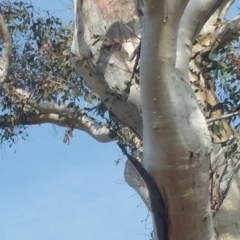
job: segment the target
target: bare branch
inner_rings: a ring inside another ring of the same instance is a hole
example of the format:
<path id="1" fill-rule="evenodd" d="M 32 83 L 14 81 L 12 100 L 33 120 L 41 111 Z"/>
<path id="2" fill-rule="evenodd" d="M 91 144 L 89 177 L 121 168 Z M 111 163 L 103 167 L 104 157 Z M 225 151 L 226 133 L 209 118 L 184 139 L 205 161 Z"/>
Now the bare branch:
<path id="1" fill-rule="evenodd" d="M 225 46 L 235 39 L 237 37 L 233 34 L 236 33 L 238 33 L 240 30 L 240 16 L 235 16 L 237 17 L 230 21 L 229 21 L 220 27 L 218 28 L 213 32 L 212 32 L 210 40 L 210 45 L 207 47 L 203 49 L 202 53 L 203 53 L 217 49 Z"/>
<path id="2" fill-rule="evenodd" d="M 0 57 L 0 82 L 3 82 L 8 73 L 12 51 L 12 43 L 10 35 L 7 27 L 5 23 L 2 15 L 0 13 L 0 38 L 2 39 L 3 43 L 3 55 L 4 56 Z"/>
<path id="3" fill-rule="evenodd" d="M 148 42 L 157 47 L 153 48 L 154 53 L 149 51 L 150 56 L 144 56 L 145 50 L 149 48 L 143 44 L 141 50 L 143 54 L 141 52 L 141 58 L 145 59 L 149 59 L 149 57 L 154 57 L 154 54 L 157 58 L 161 57 L 163 64 L 159 65 L 161 69 L 160 72 L 169 74 L 172 70 L 169 69 L 175 69 L 175 62 L 177 38 L 178 27 L 184 11 L 189 1 L 189 0 L 176 1 L 172 0 L 160 1 L 150 0 L 152 1 L 146 1 L 145 4 L 144 25 L 145 27 L 142 38 L 144 42 L 144 39 L 150 38 L 147 36 L 153 32 L 157 32 L 160 34 L 157 37 L 149 39 Z M 145 62 L 143 65 L 141 62 L 141 68 L 145 66 Z M 161 46 L 159 46 L 159 38 Z M 147 76 L 142 77 L 145 78 L 147 79 Z M 168 40 L 171 39 L 171 41 Z M 147 40 L 145 42 L 147 43 Z M 158 52 L 158 54 L 155 53 Z"/>
<path id="4" fill-rule="evenodd" d="M 14 101 L 19 101 L 25 104 L 26 106 L 44 113 L 38 116 L 35 116 L 27 120 L 26 124 L 33 124 L 52 123 L 63 127 L 70 126 L 75 129 L 78 129 L 86 132 L 99 142 L 109 142 L 115 140 L 109 137 L 110 130 L 107 127 L 98 123 L 93 119 L 89 117 L 85 113 L 80 110 L 77 113 L 77 117 L 73 115 L 75 113 L 72 108 L 68 108 L 68 105 L 63 105 L 57 106 L 59 105 L 53 102 L 43 101 L 38 102 L 30 97 L 30 95 L 25 91 L 21 89 L 16 89 L 12 87 L 8 88 L 7 84 L 2 84 L 2 88 L 7 95 Z M 7 126 L 12 123 L 3 118 L 1 121 L 3 126 Z"/>
<path id="5" fill-rule="evenodd" d="M 207 118 L 206 122 L 209 123 L 221 120 L 230 118 L 231 117 L 240 115 L 240 112 L 238 111 L 234 112 L 229 114 L 223 115 L 219 117 L 208 119 Z"/>
<path id="6" fill-rule="evenodd" d="M 193 43 L 202 29 L 205 24 L 210 17 L 222 4 L 223 0 L 201 0 L 197 1 L 193 0 L 190 0 L 186 8 L 180 23 L 178 34 L 177 54 L 176 67 L 187 76 L 188 72 L 188 68 L 185 67 L 188 66 L 191 54 L 192 46 Z"/>
<path id="7" fill-rule="evenodd" d="M 105 142 L 104 143 L 116 140 L 115 138 L 110 138 L 110 130 L 104 125 L 97 123 L 97 122 L 86 115 L 84 114 L 83 116 L 79 118 L 76 125 L 78 129 L 82 128 L 81 130 L 85 131 L 95 139 L 101 142 Z"/>
<path id="8" fill-rule="evenodd" d="M 220 11 L 219 18 L 222 20 L 225 18 L 228 11 L 231 6 L 234 2 L 234 0 L 226 0 L 228 1 L 224 1 L 224 3 L 222 4 L 222 8 L 221 6 L 219 13 Z M 225 6 L 224 4 L 225 2 Z"/>
<path id="9" fill-rule="evenodd" d="M 71 128 L 84 131 L 95 139 L 100 142 L 108 142 L 116 140 L 115 138 L 110 138 L 110 130 L 104 125 L 95 121 L 84 112 L 79 109 L 77 112 L 71 108 L 66 105 L 59 105 L 53 102 L 44 101 L 40 101 L 39 103 L 35 100 L 31 99 L 30 95 L 25 91 L 21 89 L 16 89 L 12 87 L 8 88 L 6 84 L 2 84 L 3 88 L 8 96 L 14 101 L 19 101 L 25 104 L 25 106 L 30 108 L 41 112 L 42 114 L 28 118 L 26 122 L 15 123 L 16 125 L 21 124 L 37 124 L 50 123 L 58 125 L 64 127 L 73 127 Z M 137 148 L 141 143 L 140 139 L 132 132 L 126 127 L 119 130 L 117 134 L 123 141 L 127 141 Z M 0 126 L 5 127 L 12 126 L 12 122 L 6 118 L 2 118 L 1 121 Z"/>
<path id="10" fill-rule="evenodd" d="M 206 35 L 211 33 L 216 29 L 216 25 L 219 21 L 223 22 L 224 20 L 224 18 L 228 10 L 234 1 L 232 0 L 223 0 L 223 1 L 219 8 L 213 13 L 209 19 L 205 24 L 202 29 L 200 33 L 201 36 L 206 36 Z"/>
<path id="11" fill-rule="evenodd" d="M 22 125 L 35 125 L 49 123 L 57 125 L 63 127 L 67 127 L 83 131 L 87 133 L 91 136 L 96 140 L 100 142 L 105 143 L 113 141 L 115 141 L 115 139 L 110 137 L 109 134 L 110 132 L 108 128 L 104 125 L 98 123 L 89 117 L 85 114 L 82 116 L 77 118 L 61 117 L 59 115 L 51 113 L 45 113 L 43 114 L 37 115 L 23 119 L 25 118 L 21 119 L 11 120 L 14 119 L 10 116 L 0 116 L 0 128 L 13 127 L 13 126 Z"/>

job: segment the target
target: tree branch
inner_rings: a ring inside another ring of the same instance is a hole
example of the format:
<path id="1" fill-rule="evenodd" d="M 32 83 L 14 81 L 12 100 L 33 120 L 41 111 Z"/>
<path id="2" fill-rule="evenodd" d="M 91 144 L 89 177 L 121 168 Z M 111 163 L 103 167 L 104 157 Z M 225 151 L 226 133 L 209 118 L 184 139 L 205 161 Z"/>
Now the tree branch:
<path id="1" fill-rule="evenodd" d="M 234 33 L 238 33 L 240 30 L 240 16 L 236 16 L 233 20 L 229 21 L 220 27 L 215 30 L 211 35 L 210 46 L 204 48 L 201 54 L 203 54 L 209 51 L 212 51 L 221 48 L 225 46 L 235 39 L 236 39 L 236 35 L 234 35 Z"/>
<path id="2" fill-rule="evenodd" d="M 3 41 L 3 55 L 1 59 L 0 66 L 0 89 L 14 102 L 22 102 L 26 106 L 41 112 L 41 115 L 36 115 L 30 118 L 24 120 L 20 120 L 23 122 L 17 122 L 14 124 L 35 124 L 52 123 L 63 127 L 70 126 L 73 128 L 81 130 L 86 132 L 98 141 L 102 142 L 106 142 L 113 141 L 113 139 L 109 137 L 109 129 L 105 126 L 98 123 L 89 117 L 83 112 L 79 111 L 78 117 L 73 117 L 73 109 L 67 107 L 67 105 L 59 105 L 53 102 L 43 101 L 39 102 L 33 99 L 29 93 L 19 88 L 15 88 L 4 82 L 5 78 L 7 75 L 9 67 L 12 50 L 12 44 L 10 35 L 2 15 L 0 13 L 0 36 Z M 0 117 L 0 127 L 8 127 L 12 126 L 11 117 L 10 116 L 6 117 Z"/>
<path id="3" fill-rule="evenodd" d="M 1 58 L 0 56 L 0 82 L 3 82 L 8 73 L 12 51 L 12 43 L 10 35 L 7 27 L 4 21 L 2 14 L 0 14 L 0 37 L 3 41 L 3 54 Z"/>
<path id="4" fill-rule="evenodd" d="M 175 0 L 166 0 L 158 1 L 152 0 L 145 3 L 145 10 L 144 19 L 145 29 L 143 33 L 142 39 L 146 38 L 148 39 L 149 34 L 154 31 L 159 33 L 155 38 L 149 39 L 150 43 L 157 47 L 154 48 L 154 53 L 150 53 L 152 57 L 156 56 L 157 58 L 161 57 L 163 63 L 158 66 L 162 69 L 160 70 L 162 76 L 166 71 L 167 75 L 175 68 L 176 59 L 177 35 L 180 21 L 182 17 L 184 11 L 189 1 L 190 0 L 173 1 Z M 149 59 L 150 56 L 142 56 L 142 52 L 146 52 L 143 50 L 149 47 L 142 44 L 141 55 L 141 59 Z M 141 64 L 141 68 L 145 66 L 145 64 Z M 159 39 L 161 42 L 161 46 L 159 46 Z M 158 18 L 155 16 L 158 15 Z M 144 76 L 144 78 L 148 76 Z M 171 41 L 168 40 L 171 39 Z"/>
<path id="5" fill-rule="evenodd" d="M 227 14 L 229 9 L 234 2 L 234 0 L 226 0 L 222 5 L 221 9 L 220 7 L 220 11 L 219 18 L 222 20 L 224 20 L 225 16 L 226 18 L 226 14 Z"/>
<path id="6" fill-rule="evenodd" d="M 0 65 L 3 69 L 1 77 L 0 88 L 13 102 L 19 102 L 24 103 L 24 106 L 36 110 L 40 112 L 40 114 L 31 117 L 14 123 L 15 124 L 21 124 L 26 125 L 49 123 L 55 124 L 59 126 L 66 127 L 66 126 L 81 130 L 86 132 L 98 141 L 103 142 L 107 142 L 115 140 L 115 139 L 109 137 L 110 131 L 107 127 L 98 123 L 93 119 L 89 117 L 83 112 L 79 110 L 78 112 L 70 108 L 65 104 L 59 105 L 54 102 L 44 101 L 38 101 L 32 97 L 30 93 L 22 89 L 13 87 L 9 84 L 4 82 L 9 67 L 11 55 L 12 45 L 10 35 L 3 18 L 0 14 L 0 36 L 3 40 L 4 44 L 3 43 L 4 50 L 2 66 Z M 11 127 L 12 125 L 11 116 L 7 117 L 0 117 L 0 127 Z M 124 109 L 124 107 L 115 106 L 116 104 L 110 101 L 112 108 Z M 119 101 L 119 105 L 123 105 L 123 102 Z M 138 142 L 137 138 L 134 138 L 133 141 Z M 118 134 L 123 135 L 120 130 Z M 134 121 L 133 125 L 140 125 L 135 123 Z M 96 86 L 99 87 L 101 88 L 101 84 Z M 103 92 L 107 90 L 106 89 L 102 89 Z M 126 132 L 124 127 L 123 131 Z"/>
<path id="7" fill-rule="evenodd" d="M 207 118 L 206 122 L 209 123 L 225 119 L 227 119 L 234 116 L 240 115 L 240 111 L 237 111 L 232 113 L 224 115 L 223 115 L 219 117 L 208 119 Z"/>
<path id="8" fill-rule="evenodd" d="M 176 66 L 186 77 L 188 73 L 188 68 L 185 67 L 189 65 L 190 58 L 192 51 L 192 45 L 195 40 L 205 24 L 212 14 L 220 7 L 222 3 L 227 1 L 219 0 L 199 0 L 201 1 L 190 0 L 181 19 L 181 20 L 178 32 L 177 55 Z"/>
<path id="9" fill-rule="evenodd" d="M 216 24 L 220 22 L 224 22 L 224 19 L 228 10 L 234 1 L 235 0 L 223 0 L 222 4 L 219 7 L 211 16 L 207 22 L 204 25 L 200 33 L 201 36 L 206 36 L 207 34 L 211 34 L 216 28 Z"/>
<path id="10" fill-rule="evenodd" d="M 110 134 L 110 130 L 104 125 L 97 123 L 96 121 L 84 114 L 80 117 L 75 118 L 71 118 L 67 116 L 61 117 L 59 115 L 51 113 L 42 113 L 44 114 L 35 115 L 31 117 L 19 119 L 15 119 L 11 116 L 0 116 L 0 128 L 13 127 L 13 126 L 22 125 L 35 125 L 49 123 L 57 125 L 63 127 L 67 127 L 83 131 L 87 133 L 96 140 L 100 142 L 105 143 L 117 140 L 115 139 L 110 137 L 109 134 Z"/>

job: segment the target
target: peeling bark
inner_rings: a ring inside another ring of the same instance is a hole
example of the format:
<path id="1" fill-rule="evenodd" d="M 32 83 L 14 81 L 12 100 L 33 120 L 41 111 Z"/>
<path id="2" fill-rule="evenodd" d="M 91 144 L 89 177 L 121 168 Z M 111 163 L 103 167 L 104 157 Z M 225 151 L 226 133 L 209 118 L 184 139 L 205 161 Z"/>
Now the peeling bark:
<path id="1" fill-rule="evenodd" d="M 125 0 L 120 2 L 116 0 L 112 1 L 100 1 L 94 0 L 82 1 L 74 0 L 75 10 L 76 24 L 72 47 L 72 53 L 76 56 L 72 58 L 72 63 L 79 75 L 83 77 L 89 87 L 97 93 L 101 100 L 105 102 L 107 106 L 117 117 L 134 131 L 138 136 L 142 137 L 142 128 L 141 107 L 139 89 L 139 85 L 132 81 L 132 74 L 134 63 L 134 59 L 130 62 L 130 57 L 139 44 L 140 24 L 138 5 L 133 0 Z M 120 89 L 115 92 L 120 97 L 113 99 L 109 99 L 107 95 L 107 89 L 112 88 Z M 123 96 L 123 92 L 126 88 L 126 82 L 131 82 L 129 92 L 129 96 Z M 84 64 L 78 65 L 79 60 L 84 61 Z M 98 36 L 98 43 L 93 36 Z M 91 12 L 95 12 L 93 17 Z M 96 42 L 94 45 L 91 43 Z"/>

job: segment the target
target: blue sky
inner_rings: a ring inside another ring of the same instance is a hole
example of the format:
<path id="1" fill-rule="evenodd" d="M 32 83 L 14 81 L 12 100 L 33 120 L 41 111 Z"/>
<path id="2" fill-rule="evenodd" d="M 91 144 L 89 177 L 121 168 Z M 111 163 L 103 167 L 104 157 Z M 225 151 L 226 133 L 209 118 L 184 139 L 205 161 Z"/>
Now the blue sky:
<path id="1" fill-rule="evenodd" d="M 29 138 L 25 141 L 21 141 L 10 150 L 7 145 L 1 146 L 0 161 L 0 240 L 78 240 L 82 239 L 91 240 L 98 238 L 110 240 L 139 239 L 148 240 L 151 226 L 147 227 L 145 222 L 148 212 L 141 200 L 129 186 L 124 182 L 123 171 L 124 163 L 120 163 L 117 167 L 114 161 L 123 156 L 115 143 L 105 144 L 98 143 L 83 132 L 76 131 L 70 145 L 66 145 L 62 143 L 64 129 L 47 125 L 28 127 Z M 71 6 L 71 1 L 49 0 L 31 0 L 37 7 L 41 1 L 41 8 L 54 11 L 56 15 L 66 20 L 72 19 L 72 12 L 65 9 Z"/>
<path id="2" fill-rule="evenodd" d="M 6 147 L 2 147 L 0 166 L 0 240 L 26 240 L 30 239 L 41 240 L 56 240 L 95 239 L 99 237 L 103 239 L 150 239 L 145 236 L 149 231 L 145 229 L 145 224 L 140 222 L 147 216 L 147 211 L 139 198 L 123 181 L 123 164 L 115 165 L 114 160 L 118 158 L 120 153 L 115 144 L 99 144 L 82 132 L 78 132 L 69 146 L 62 143 L 63 130 L 57 129 L 58 134 L 49 124 L 41 127 L 34 126 L 29 129 L 30 136 L 28 140 L 17 145 L 15 154 Z"/>
<path id="3" fill-rule="evenodd" d="M 148 235 L 151 227 L 149 219 L 147 227 L 145 220 L 148 213 L 140 198 L 136 195 L 134 191 L 124 183 L 123 172 L 123 162 L 116 167 L 114 161 L 122 155 L 115 143 L 105 144 L 100 144 L 81 131 L 76 131 L 70 145 L 65 145 L 62 141 L 64 130 L 50 125 L 30 127 L 28 131 L 30 137 L 25 141 L 21 141 L 11 149 L 6 146 L 1 146 L 0 161 L 0 240 L 87 240 L 104 239 L 108 240 L 149 239 Z M 32 0 L 33 4 L 39 7 L 41 1 L 41 8 L 55 11 L 55 15 L 67 20 L 72 20 L 71 1 L 65 0 Z M 65 10 L 70 7 L 70 11 Z"/>

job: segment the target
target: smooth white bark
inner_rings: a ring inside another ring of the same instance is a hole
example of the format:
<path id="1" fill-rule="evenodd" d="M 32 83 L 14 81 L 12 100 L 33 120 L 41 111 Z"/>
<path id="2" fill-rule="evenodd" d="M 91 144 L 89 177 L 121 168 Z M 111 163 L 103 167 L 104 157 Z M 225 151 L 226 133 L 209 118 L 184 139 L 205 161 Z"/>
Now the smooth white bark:
<path id="1" fill-rule="evenodd" d="M 222 8 L 230 1 L 228 0 L 223 0 L 223 4 L 221 0 L 201 0 L 197 1 L 193 0 L 190 0 L 187 6 L 181 19 L 180 25 L 178 31 L 177 57 L 176 62 L 176 67 L 186 75 L 188 74 L 188 68 L 185 67 L 188 66 L 190 60 L 192 47 L 193 42 L 194 42 L 202 29 L 206 22 L 218 8 L 220 9 L 216 16 L 212 17 L 209 23 L 212 28 L 212 22 L 216 21 L 221 12 Z M 200 33 L 205 36 L 204 32 Z"/>
<path id="2" fill-rule="evenodd" d="M 1 58 L 0 56 L 0 82 L 2 83 L 5 79 L 6 75 L 7 76 L 9 68 L 11 55 L 12 53 L 12 44 L 11 37 L 4 21 L 2 14 L 0 14 L 0 39 L 2 39 L 3 43 L 3 54 Z"/>
<path id="3" fill-rule="evenodd" d="M 140 80 L 143 114 L 143 137 L 144 141 L 143 164 L 155 181 L 159 188 L 163 196 L 167 209 L 168 227 L 168 236 L 170 240 L 195 239 L 195 240 L 210 239 L 215 239 L 214 229 L 208 193 L 209 175 L 209 156 L 211 149 L 210 137 L 205 120 L 199 108 L 194 94 L 188 82 L 187 76 L 175 69 L 178 26 L 187 2 L 181 1 L 166 1 L 145 1 L 144 24 L 142 39 L 140 75 Z M 184 66 L 184 73 L 188 68 L 188 64 Z"/>
<path id="4" fill-rule="evenodd" d="M 235 1 L 231 0 L 224 0 L 218 9 L 213 13 L 209 19 L 204 25 L 201 31 L 200 30 L 200 35 L 205 36 L 208 34 L 211 34 L 216 28 L 216 23 L 217 25 L 220 21 L 223 22 L 227 12 L 230 7 L 233 3 Z"/>

